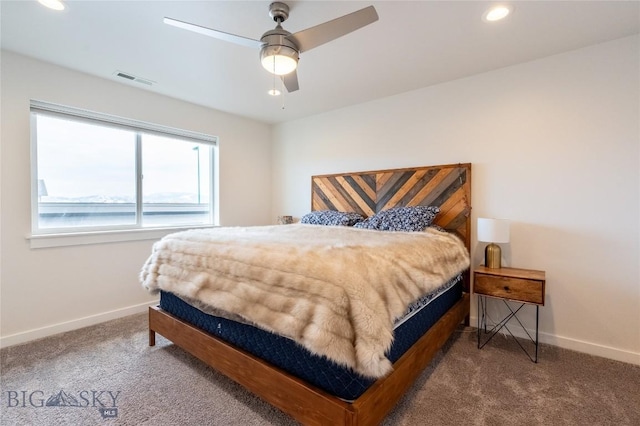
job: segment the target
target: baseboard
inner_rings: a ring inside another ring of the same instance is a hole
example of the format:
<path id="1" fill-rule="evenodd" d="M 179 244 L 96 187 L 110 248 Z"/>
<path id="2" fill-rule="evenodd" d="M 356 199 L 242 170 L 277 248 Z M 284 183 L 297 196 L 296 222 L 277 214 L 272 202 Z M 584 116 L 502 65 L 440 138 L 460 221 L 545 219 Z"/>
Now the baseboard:
<path id="1" fill-rule="evenodd" d="M 146 312 L 149 306 L 157 305 L 158 301 L 156 300 L 151 302 L 147 302 L 119 309 L 85 317 L 79 319 L 56 324 L 10 335 L 0 338 L 0 348 L 8 347 L 65 332 L 78 329 L 111 320 L 139 313 Z"/>
<path id="2" fill-rule="evenodd" d="M 636 365 L 640 365 L 640 353 L 633 352 L 588 342 L 547 333 L 539 331 L 539 342 L 579 352 Z M 525 333 L 516 323 L 516 327 L 509 327 L 515 336 L 522 338 L 528 338 Z M 477 324 L 477 317 L 470 317 L 470 324 L 475 327 Z M 535 334 L 535 330 L 526 329 L 533 337 Z"/>

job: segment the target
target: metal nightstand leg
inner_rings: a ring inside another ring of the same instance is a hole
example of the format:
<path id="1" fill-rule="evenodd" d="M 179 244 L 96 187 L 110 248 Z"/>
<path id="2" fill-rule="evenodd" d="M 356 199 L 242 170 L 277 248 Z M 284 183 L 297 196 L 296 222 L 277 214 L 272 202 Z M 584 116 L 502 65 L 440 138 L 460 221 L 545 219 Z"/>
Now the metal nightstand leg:
<path id="1" fill-rule="evenodd" d="M 477 306 L 478 304 L 477 310 L 478 314 L 477 321 L 477 331 L 478 349 L 485 345 L 481 345 L 481 330 L 484 328 L 485 335 L 487 333 L 486 322 L 486 314 L 485 316 L 486 308 L 486 298 L 482 297 L 483 296 L 478 296 L 477 301 Z"/>
<path id="2" fill-rule="evenodd" d="M 535 347 L 535 358 L 534 362 L 537 363 L 538 361 L 538 354 L 539 338 L 538 334 L 539 316 L 539 307 L 540 306 L 536 305 L 536 330 L 535 343 L 534 341 Z"/>
<path id="3" fill-rule="evenodd" d="M 478 349 L 480 349 L 486 345 L 502 328 L 506 329 L 523 351 L 527 354 L 531 361 L 538 363 L 538 346 L 539 306 L 536 304 L 536 326 L 535 341 L 531 336 L 517 316 L 517 314 L 525 305 L 525 303 L 521 303 L 519 307 L 514 311 L 506 300 L 502 300 L 510 312 L 505 318 L 493 326 L 493 327 L 488 333 L 486 327 L 486 297 L 478 295 Z M 511 331 L 507 325 L 507 323 L 514 317 L 535 347 L 535 357 L 532 356 Z M 485 342 L 481 343 L 481 329 L 484 328 L 484 334 L 491 334 Z"/>

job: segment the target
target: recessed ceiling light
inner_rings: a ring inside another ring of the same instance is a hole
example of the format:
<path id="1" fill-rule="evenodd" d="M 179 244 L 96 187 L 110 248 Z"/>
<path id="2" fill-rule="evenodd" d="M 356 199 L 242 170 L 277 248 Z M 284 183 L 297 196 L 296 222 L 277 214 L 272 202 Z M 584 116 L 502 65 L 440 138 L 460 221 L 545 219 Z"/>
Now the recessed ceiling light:
<path id="1" fill-rule="evenodd" d="M 54 10 L 63 10 L 66 8 L 65 7 L 61 0 L 38 0 L 38 2 L 47 7 Z"/>
<path id="2" fill-rule="evenodd" d="M 483 16 L 483 20 L 487 22 L 493 22 L 501 20 L 505 18 L 513 11 L 513 7 L 509 5 L 497 5 L 499 6 L 494 6 L 487 10 Z"/>
<path id="3" fill-rule="evenodd" d="M 269 95 L 274 96 L 278 96 L 282 93 L 279 90 L 275 89 L 270 89 L 268 92 Z"/>

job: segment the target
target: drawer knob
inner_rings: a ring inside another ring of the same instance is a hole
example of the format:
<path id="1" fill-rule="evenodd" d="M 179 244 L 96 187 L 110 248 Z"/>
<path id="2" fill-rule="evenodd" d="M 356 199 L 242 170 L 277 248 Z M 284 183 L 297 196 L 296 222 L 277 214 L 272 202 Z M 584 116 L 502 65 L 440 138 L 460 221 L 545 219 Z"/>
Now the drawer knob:
<path id="1" fill-rule="evenodd" d="M 511 290 L 510 289 L 509 286 L 504 286 L 504 290 L 507 291 Z"/>

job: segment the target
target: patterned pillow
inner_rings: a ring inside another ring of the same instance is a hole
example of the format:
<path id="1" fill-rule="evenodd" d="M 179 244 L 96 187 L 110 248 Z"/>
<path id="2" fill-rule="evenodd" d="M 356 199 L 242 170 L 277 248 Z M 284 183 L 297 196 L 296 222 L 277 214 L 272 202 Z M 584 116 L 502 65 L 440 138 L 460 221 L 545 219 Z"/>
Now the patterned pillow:
<path id="1" fill-rule="evenodd" d="M 413 207 L 399 207 L 381 211 L 359 223 L 355 224 L 355 228 L 371 229 L 391 231 L 403 231 L 407 232 L 422 231 L 432 224 L 440 209 L 435 206 L 417 206 Z"/>
<path id="2" fill-rule="evenodd" d="M 310 224 L 330 226 L 352 226 L 364 220 L 364 217 L 357 213 L 353 212 L 344 212 L 328 210 L 321 210 L 308 213 L 301 218 L 301 223 L 306 224 Z"/>

